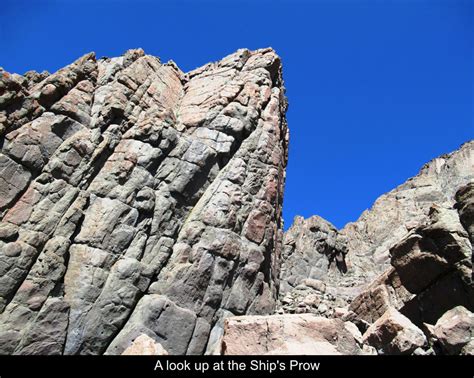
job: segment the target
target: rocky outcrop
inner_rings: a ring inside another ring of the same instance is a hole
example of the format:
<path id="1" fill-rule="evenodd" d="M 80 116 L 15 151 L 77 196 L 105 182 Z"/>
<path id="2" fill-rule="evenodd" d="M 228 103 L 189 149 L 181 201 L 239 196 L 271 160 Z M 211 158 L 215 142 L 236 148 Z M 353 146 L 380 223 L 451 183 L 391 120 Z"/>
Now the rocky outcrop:
<path id="1" fill-rule="evenodd" d="M 474 245 L 474 180 L 465 186 L 460 188 L 456 193 L 456 202 L 455 206 L 458 210 L 459 215 L 461 223 L 468 233 L 472 245 Z"/>
<path id="2" fill-rule="evenodd" d="M 229 315 L 262 314 L 274 312 L 277 296 L 282 238 L 281 208 L 287 156 L 288 133 L 285 118 L 286 105 L 279 57 L 270 48 L 254 51 L 240 50 L 218 62 L 184 73 L 172 62 L 164 63 L 140 50 L 130 50 L 122 57 L 97 59 L 90 53 L 52 75 L 31 73 L 22 76 L 0 71 L 0 252 L 0 354 L 121 354 L 144 334 L 172 354 L 203 354 L 210 340 L 221 334 L 223 319 Z"/>
<path id="3" fill-rule="evenodd" d="M 296 217 L 294 223 L 285 234 L 281 274 L 280 313 L 313 312 L 323 316 L 333 317 L 337 308 L 347 307 L 357 295 L 366 290 L 367 285 L 376 286 L 380 280 L 398 280 L 391 271 L 390 249 L 418 227 L 429 222 L 433 205 L 448 209 L 459 206 L 459 215 L 451 211 L 454 217 L 459 219 L 453 224 L 445 224 L 448 233 L 451 226 L 453 234 L 466 236 L 466 231 L 472 233 L 468 226 L 473 220 L 472 192 L 474 176 L 472 168 L 474 160 L 473 156 L 474 140 L 464 144 L 459 150 L 435 159 L 424 166 L 418 175 L 376 200 L 372 208 L 364 212 L 357 222 L 350 223 L 339 231 L 327 221 L 317 216 L 306 219 Z M 306 284 L 309 279 L 316 279 L 322 282 L 323 291 L 317 290 Z M 378 318 L 388 307 L 386 306 L 377 313 Z M 305 302 L 316 303 L 310 306 Z M 460 187 L 464 188 L 455 194 Z"/>
<path id="4" fill-rule="evenodd" d="M 427 221 L 409 233 L 390 249 L 392 267 L 380 276 L 352 301 L 349 308 L 349 318 L 369 325 L 373 323 L 364 335 L 364 341 L 386 353 L 414 353 L 417 349 L 419 354 L 472 354 L 472 348 L 469 344 L 472 339 L 472 312 L 474 308 L 474 282 L 472 278 L 473 250 L 467 230 L 472 226 L 468 221 L 461 222 L 466 206 L 472 200 L 463 194 L 468 193 L 467 187 L 461 187 L 454 196 L 464 202 L 457 202 L 452 209 L 434 205 L 430 209 Z M 410 340 L 406 341 L 404 350 L 398 344 L 384 342 L 382 337 L 376 338 L 377 334 L 376 330 L 387 321 L 387 314 L 397 314 L 397 310 L 401 313 L 398 317 L 404 319 L 404 326 L 396 327 L 390 322 L 390 329 L 411 330 L 423 330 L 429 342 L 423 344 L 420 337 L 414 338 L 415 333 L 410 331 Z"/>
<path id="5" fill-rule="evenodd" d="M 351 303 L 350 308 L 361 318 L 370 323 L 376 320 L 388 307 L 395 307 L 415 323 L 419 326 L 425 322 L 433 324 L 447 311 L 459 305 L 474 310 L 474 285 L 471 278 L 472 274 L 472 248 L 467 233 L 461 225 L 456 210 L 434 206 L 431 211 L 429 222 L 413 231 L 391 249 L 391 259 L 393 267 L 383 274 L 376 280 Z"/>
<path id="6" fill-rule="evenodd" d="M 296 217 L 293 224 L 285 234 L 280 277 L 280 304 L 279 313 L 313 313 L 323 316 L 332 316 L 335 308 L 347 306 L 347 301 L 358 293 L 352 288 L 355 276 L 352 271 L 348 273 L 346 258 L 348 251 L 347 238 L 338 231 L 332 224 L 318 216 L 314 216 L 307 219 Z"/>
<path id="7" fill-rule="evenodd" d="M 407 318 L 393 308 L 390 308 L 370 326 L 363 336 L 363 341 L 368 344 L 376 348 L 379 354 L 392 354 L 396 355 L 403 354 L 410 354 L 419 348 L 423 347 L 427 342 L 424 333 Z"/>
<path id="8" fill-rule="evenodd" d="M 285 241 L 282 259 L 284 263 L 281 270 L 281 291 L 286 292 L 299 284 L 306 279 L 322 279 L 331 280 L 336 279 L 348 271 L 345 261 L 345 257 L 348 251 L 347 244 L 347 239 L 342 236 L 332 224 L 318 216 L 314 216 L 306 220 L 301 217 L 295 217 L 294 223 L 285 234 Z"/>
<path id="9" fill-rule="evenodd" d="M 280 59 L 272 49 L 243 50 L 185 74 L 172 62 L 164 63 L 138 49 L 119 57 L 96 59 L 92 52 L 54 74 L 30 72 L 20 76 L 0 70 L 0 354 L 473 354 L 474 286 L 473 282 L 474 182 L 473 157 L 474 141 L 425 165 L 419 174 L 383 196 L 355 222 L 339 230 L 321 217 L 298 218 L 283 236 L 281 214 L 288 146 L 285 99 Z"/>
<path id="10" fill-rule="evenodd" d="M 440 347 L 440 343 L 429 329 L 458 305 L 470 312 L 474 310 L 473 255 L 473 209 L 474 197 L 472 152 L 474 145 L 472 141 L 465 144 L 457 151 L 434 160 L 426 165 L 418 175 L 396 189 L 378 199 L 371 210 L 365 212 L 358 221 L 339 230 L 326 221 L 316 216 L 308 219 L 297 217 L 291 228 L 285 233 L 282 266 L 279 314 L 292 313 L 313 313 L 330 318 L 337 318 L 355 323 L 364 336 L 364 343 L 374 347 L 382 354 L 436 354 L 450 353 L 448 349 Z M 467 342 L 465 348 L 457 348 L 456 353 L 469 354 L 473 347 Z M 470 334 L 464 330 L 463 337 L 470 339 Z"/>
<path id="11" fill-rule="evenodd" d="M 462 306 L 458 306 L 448 311 L 438 320 L 434 326 L 426 325 L 432 340 L 432 344 L 442 349 L 440 350 L 448 355 L 459 354 L 472 354 L 472 346 L 474 342 L 474 314 Z"/>

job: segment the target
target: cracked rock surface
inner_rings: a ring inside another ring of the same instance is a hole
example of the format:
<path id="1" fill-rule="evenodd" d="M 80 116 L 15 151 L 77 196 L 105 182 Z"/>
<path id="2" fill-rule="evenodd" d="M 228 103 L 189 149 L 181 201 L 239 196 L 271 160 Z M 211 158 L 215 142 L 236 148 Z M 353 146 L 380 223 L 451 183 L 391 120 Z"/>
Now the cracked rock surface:
<path id="1" fill-rule="evenodd" d="M 0 354 L 416 354 L 473 354 L 474 285 L 473 281 L 474 201 L 474 141 L 467 142 L 456 151 L 432 160 L 414 177 L 378 199 L 359 219 L 339 230 L 321 217 L 296 217 L 293 225 L 283 234 L 282 207 L 288 149 L 287 106 L 280 59 L 271 48 L 251 51 L 245 49 L 184 74 L 173 61 L 165 63 L 139 49 L 127 51 L 122 57 L 96 59 L 92 52 L 53 74 L 30 71 L 21 76 L 0 70 Z"/>
<path id="2" fill-rule="evenodd" d="M 286 107 L 280 59 L 272 49 L 241 50 L 219 61 L 184 74 L 173 62 L 164 63 L 139 49 L 129 51 L 121 57 L 96 59 L 92 52 L 53 74 L 28 72 L 25 76 L 0 72 L 0 354 L 122 354 L 139 338 L 160 346 L 170 354 L 203 354 L 223 333 L 223 319 L 233 315 L 273 313 L 276 305 L 283 234 L 281 212 L 287 155 L 288 133 L 285 115 Z"/>
<path id="3" fill-rule="evenodd" d="M 386 279 L 394 280 L 392 265 L 402 264 L 401 260 L 394 258 L 390 251 L 394 246 L 419 227 L 433 221 L 436 213 L 444 218 L 444 223 L 438 223 L 438 229 L 442 228 L 445 235 L 451 235 L 463 245 L 463 250 L 469 250 L 469 238 L 465 239 L 468 233 L 472 244 L 472 225 L 474 221 L 473 199 L 474 165 L 474 141 L 469 141 L 453 152 L 436 158 L 424 165 L 418 175 L 377 199 L 371 209 L 364 211 L 357 221 L 346 225 L 343 229 L 337 230 L 332 224 L 318 216 L 308 218 L 296 217 L 293 224 L 285 233 L 280 281 L 281 283 L 279 313 L 313 313 L 327 317 L 342 316 L 345 308 L 370 285 L 375 286 L 378 281 Z M 404 271 L 406 276 L 411 271 L 415 274 L 421 269 L 424 274 L 429 274 L 430 269 L 429 262 L 424 260 L 417 265 L 411 260 Z M 381 316 L 388 307 L 380 308 L 368 306 L 371 311 L 378 311 L 377 316 Z M 411 285 L 422 285 L 423 277 L 413 279 Z M 409 237 L 427 239 L 426 232 L 421 235 Z M 431 234 L 436 237 L 436 229 Z"/>
<path id="4" fill-rule="evenodd" d="M 472 313 L 474 309 L 473 250 L 474 198 L 474 141 L 468 141 L 457 151 L 435 159 L 424 166 L 419 174 L 392 191 L 380 197 L 371 209 L 363 213 L 357 222 L 349 224 L 340 231 L 318 215 L 305 220 L 299 216 L 284 236 L 278 314 L 299 314 L 310 313 L 321 317 L 339 319 L 355 326 L 363 335 L 363 346 L 374 348 L 378 354 L 472 354 Z"/>

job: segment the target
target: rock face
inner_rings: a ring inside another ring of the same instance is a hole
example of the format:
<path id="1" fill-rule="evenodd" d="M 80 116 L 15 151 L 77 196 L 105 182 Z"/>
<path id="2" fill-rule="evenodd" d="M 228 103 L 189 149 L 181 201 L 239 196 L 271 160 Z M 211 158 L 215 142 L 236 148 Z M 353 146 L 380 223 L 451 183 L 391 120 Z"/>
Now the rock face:
<path id="1" fill-rule="evenodd" d="M 419 174 L 383 196 L 355 222 L 339 230 L 321 217 L 298 218 L 283 236 L 281 215 L 288 147 L 285 99 L 280 59 L 271 48 L 253 51 L 243 50 L 185 74 L 172 62 L 164 63 L 140 50 L 130 50 L 122 57 L 98 59 L 91 53 L 53 74 L 30 71 L 23 76 L 0 71 L 0 354 L 473 354 L 474 285 L 472 267 L 474 231 L 474 141 L 467 142 L 457 151 L 440 157 L 425 165 Z"/>
<path id="2" fill-rule="evenodd" d="M 171 354 L 202 354 L 222 332 L 223 319 L 229 315 L 264 314 L 274 311 L 277 297 L 282 241 L 281 209 L 287 157 L 288 134 L 285 117 L 286 106 L 280 60 L 273 50 L 241 51 L 185 74 L 172 62 L 164 63 L 140 50 L 129 50 L 123 57 L 98 59 L 91 53 L 51 75 L 30 72 L 23 76 L 0 72 L 0 354 L 122 354 L 141 334 L 160 344 Z"/>
<path id="3" fill-rule="evenodd" d="M 469 192 L 468 186 L 459 189 L 455 196 L 459 200 L 452 209 L 434 205 L 430 209 L 427 221 L 409 233 L 390 249 L 392 267 L 378 277 L 358 296 L 353 300 L 349 307 L 352 318 L 369 324 L 373 322 L 363 339 L 376 348 L 381 347 L 384 353 L 410 353 L 415 351 L 415 347 L 425 347 L 423 353 L 450 354 L 472 354 L 472 338 L 474 302 L 474 284 L 472 273 L 473 250 L 468 231 L 472 225 L 465 220 L 461 222 L 467 206 L 473 200 L 464 194 Z M 400 328 L 405 332 L 417 326 L 424 330 L 430 343 L 421 345 L 421 338 L 416 343 L 413 331 L 403 351 L 398 341 L 394 350 L 392 343 L 387 344 L 371 336 L 371 330 L 386 322 L 387 313 L 395 313 L 397 309 L 403 316 L 406 324 Z"/>
<path id="4" fill-rule="evenodd" d="M 396 308 L 418 325 L 425 323 L 434 324 L 445 312 L 459 305 L 464 306 L 469 309 L 474 310 L 474 285 L 472 281 L 472 247 L 469 241 L 468 235 L 461 225 L 456 210 L 434 206 L 430 214 L 430 221 L 411 232 L 391 249 L 391 259 L 393 267 L 383 274 L 377 279 L 351 303 L 350 309 L 367 322 L 371 322 L 377 319 L 384 311 L 390 307 Z"/>
<path id="5" fill-rule="evenodd" d="M 268 355 L 272 354 L 301 355 L 307 354 L 314 355 L 365 354 L 358 343 L 351 326 L 338 319 L 329 319 L 308 314 L 301 315 L 246 316 L 230 318 L 225 321 L 225 328 L 222 343 L 222 353 L 226 355 L 240 355 L 244 354 L 255 355 Z"/>
<path id="6" fill-rule="evenodd" d="M 347 305 L 347 300 L 357 293 L 351 286 L 349 277 L 354 277 L 353 273 L 346 275 L 347 271 L 346 256 L 348 252 L 347 238 L 338 231 L 332 224 L 318 216 L 314 216 L 306 220 L 301 217 L 295 217 L 294 223 L 285 234 L 280 277 L 280 298 L 281 306 L 278 313 L 304 313 L 309 312 L 325 316 L 333 315 L 334 308 Z"/>
<path id="7" fill-rule="evenodd" d="M 474 181 L 474 141 L 469 141 L 452 153 L 440 156 L 424 165 L 418 174 L 393 190 L 377 199 L 370 210 L 364 211 L 357 221 L 346 225 L 340 232 L 348 239 L 348 248 L 351 252 L 348 256 L 348 265 L 354 270 L 362 269 L 366 271 L 371 270 L 372 276 L 383 271 L 390 266 L 390 259 L 389 250 L 396 243 L 408 232 L 427 220 L 429 211 L 433 203 L 450 209 L 456 203 L 455 194 L 459 188 Z"/>
<path id="8" fill-rule="evenodd" d="M 285 234 L 285 243 L 282 258 L 284 262 L 281 272 L 281 291 L 286 292 L 299 284 L 306 279 L 324 279 L 331 280 L 347 272 L 347 267 L 345 261 L 345 257 L 348 251 L 346 238 L 342 236 L 332 224 L 318 216 L 314 216 L 306 220 L 301 217 L 296 217 L 293 224 Z"/>
<path id="9" fill-rule="evenodd" d="M 465 229 L 467 230 L 472 245 L 474 245 L 474 180 L 465 186 L 460 188 L 456 193 L 456 202 L 455 206 L 458 210 L 460 221 Z"/>
<path id="10" fill-rule="evenodd" d="M 398 280 L 390 271 L 392 267 L 391 262 L 401 261 L 390 256 L 390 249 L 406 237 L 409 232 L 431 221 L 433 205 L 448 209 L 459 207 L 458 212 L 451 210 L 451 220 L 445 219 L 448 224 L 435 226 L 445 228 L 445 233 L 451 235 L 463 245 L 461 254 L 465 256 L 470 246 L 465 243 L 466 232 L 471 235 L 474 216 L 473 198 L 474 166 L 474 140 L 464 144 L 459 150 L 435 159 L 424 166 L 418 175 L 376 200 L 372 208 L 364 212 L 358 220 L 345 226 L 342 230 L 338 230 L 327 221 L 317 216 L 306 219 L 296 217 L 294 223 L 285 234 L 281 274 L 280 313 L 307 312 L 314 312 L 324 316 L 333 316 L 336 308 L 348 306 L 357 295 L 364 291 L 369 284 L 377 286 L 378 280 L 384 280 L 379 276 L 385 274 L 390 279 Z M 306 284 L 309 279 L 317 279 L 324 284 L 325 291 L 317 290 Z M 388 307 L 383 307 L 376 316 L 381 316 Z M 312 306 L 304 305 L 305 301 L 318 304 Z M 420 268 L 410 264 L 415 271 Z M 460 187 L 465 188 L 456 194 Z"/>
<path id="11" fill-rule="evenodd" d="M 474 193 L 474 160 L 472 155 L 474 145 L 472 141 L 463 145 L 459 150 L 436 159 L 426 165 L 418 175 L 376 201 L 371 210 L 365 212 L 358 221 L 340 230 L 317 216 L 306 219 L 297 216 L 292 227 L 285 233 L 281 275 L 280 303 L 278 313 L 313 313 L 330 318 L 337 318 L 355 323 L 364 336 L 364 344 L 374 347 L 382 354 L 466 354 L 473 353 L 471 334 L 466 329 L 467 320 L 462 322 L 463 326 L 451 328 L 465 344 L 452 349 L 444 346 L 433 330 L 434 325 L 460 306 L 467 311 L 474 311 L 473 255 Z"/>

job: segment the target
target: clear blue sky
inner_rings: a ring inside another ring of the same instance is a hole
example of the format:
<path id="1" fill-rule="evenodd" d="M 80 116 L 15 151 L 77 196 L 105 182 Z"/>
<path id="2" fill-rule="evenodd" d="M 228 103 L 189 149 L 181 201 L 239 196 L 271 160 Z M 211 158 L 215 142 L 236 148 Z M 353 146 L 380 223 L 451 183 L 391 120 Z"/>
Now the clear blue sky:
<path id="1" fill-rule="evenodd" d="M 294 216 L 319 214 L 340 227 L 356 218 L 380 195 L 414 175 L 424 163 L 438 155 L 456 149 L 474 135 L 473 96 L 474 1 L 424 1 L 420 0 L 378 1 L 335 0 L 317 1 L 196 1 L 39 1 L 3 1 L 0 8 L 0 65 L 8 71 L 22 73 L 29 69 L 54 71 L 90 51 L 95 51 L 98 56 L 116 56 L 131 48 L 141 47 L 149 54 L 160 56 L 164 60 L 173 59 L 185 71 L 220 58 L 242 47 L 254 49 L 271 45 L 282 57 L 289 104 L 288 120 L 291 134 L 290 151 L 284 206 L 285 228 L 290 225 Z"/>

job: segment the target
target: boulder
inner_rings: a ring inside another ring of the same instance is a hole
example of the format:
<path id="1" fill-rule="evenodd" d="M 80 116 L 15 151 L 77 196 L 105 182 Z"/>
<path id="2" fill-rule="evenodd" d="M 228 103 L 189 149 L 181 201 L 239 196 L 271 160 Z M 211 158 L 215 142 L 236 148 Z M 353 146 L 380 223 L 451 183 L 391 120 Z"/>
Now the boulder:
<path id="1" fill-rule="evenodd" d="M 130 346 L 123 351 L 122 355 L 168 355 L 168 352 L 164 349 L 162 345 L 154 340 L 150 337 L 145 334 L 142 334 L 134 340 Z"/>
<path id="2" fill-rule="evenodd" d="M 429 223 L 418 228 L 390 249 L 391 263 L 396 270 L 403 285 L 412 293 L 416 294 L 423 291 L 442 275 L 451 270 L 455 269 L 455 265 L 465 259 L 470 259 L 472 250 L 467 233 L 460 222 L 459 215 L 456 210 L 435 205 L 430 208 Z"/>
<path id="3" fill-rule="evenodd" d="M 363 342 L 375 347 L 380 354 L 410 354 L 418 348 L 424 346 L 427 341 L 423 332 L 410 321 L 410 320 L 393 308 L 389 308 L 375 323 L 370 326 L 363 336 Z"/>
<path id="4" fill-rule="evenodd" d="M 364 354 L 356 339 L 360 336 L 355 326 L 347 325 L 339 319 L 329 319 L 309 314 L 294 315 L 288 314 L 285 315 L 232 317 L 225 320 L 224 333 L 222 341 L 222 350 L 224 355 L 302 355 L 315 355 Z"/>
<path id="5" fill-rule="evenodd" d="M 474 314 L 461 306 L 457 306 L 444 314 L 431 329 L 432 331 L 432 335 L 439 343 L 443 351 L 447 354 L 459 354 L 464 348 L 464 354 L 472 354 L 472 344 L 474 341 Z"/>

